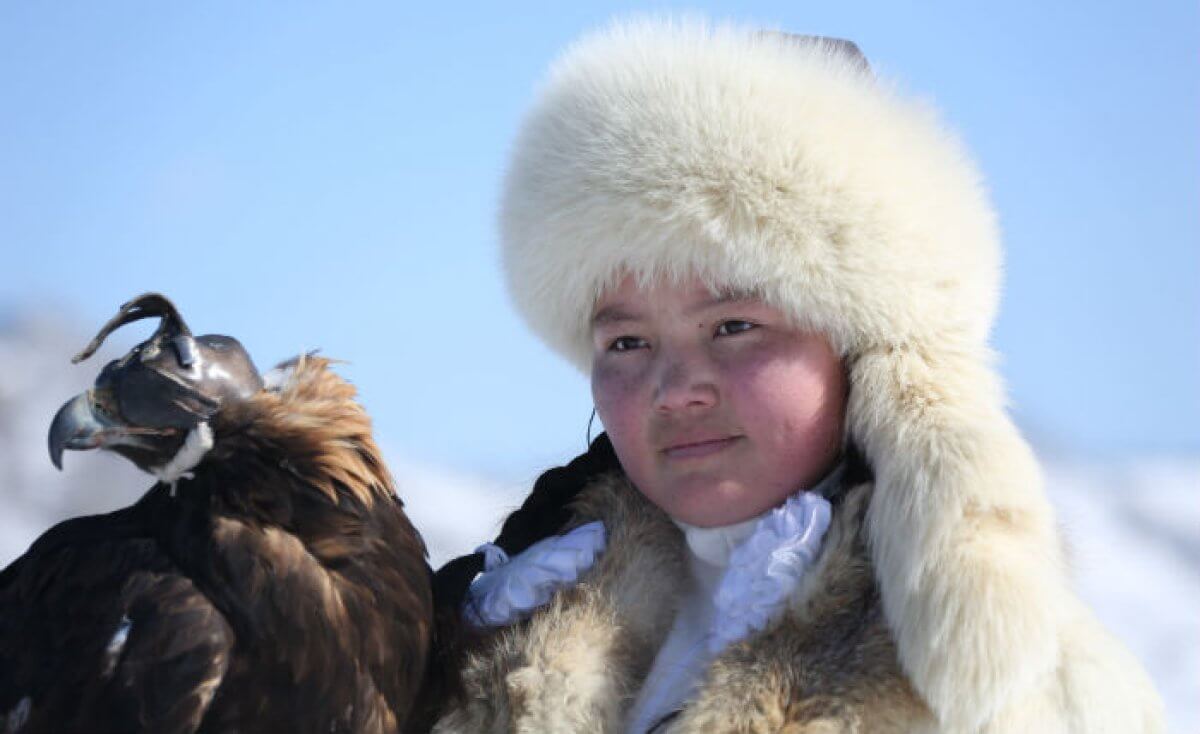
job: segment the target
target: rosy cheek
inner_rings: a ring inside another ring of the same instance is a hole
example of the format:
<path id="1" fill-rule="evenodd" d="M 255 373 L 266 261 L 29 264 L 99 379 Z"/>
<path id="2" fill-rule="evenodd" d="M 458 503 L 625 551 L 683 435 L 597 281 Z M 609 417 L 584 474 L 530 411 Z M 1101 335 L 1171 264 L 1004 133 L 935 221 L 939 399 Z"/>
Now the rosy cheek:
<path id="1" fill-rule="evenodd" d="M 740 419 L 769 432 L 790 427 L 777 425 L 781 420 L 789 424 L 798 419 L 808 419 L 810 413 L 823 410 L 828 402 L 829 384 L 822 371 L 810 359 L 791 350 L 769 347 L 744 351 L 722 366 L 722 381 L 731 404 L 736 407 Z"/>

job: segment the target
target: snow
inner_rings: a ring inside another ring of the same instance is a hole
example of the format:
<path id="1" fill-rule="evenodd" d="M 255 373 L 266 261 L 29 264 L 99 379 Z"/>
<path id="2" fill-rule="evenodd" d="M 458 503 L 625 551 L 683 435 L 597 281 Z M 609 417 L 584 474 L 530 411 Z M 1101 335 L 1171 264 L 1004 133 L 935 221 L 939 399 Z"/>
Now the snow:
<path id="1" fill-rule="evenodd" d="M 1171 732 L 1194 734 L 1200 731 L 1200 467 L 1197 459 L 1146 459 L 1117 466 L 1054 463 L 1047 467 L 1047 487 L 1072 552 L 1077 590 L 1104 624 L 1142 661 L 1166 702 Z"/>
<path id="2" fill-rule="evenodd" d="M 494 539 L 504 518 L 519 506 L 528 492 L 528 487 L 512 486 L 444 468 L 425 465 L 413 460 L 390 458 L 396 454 L 389 451 L 389 465 L 395 478 L 398 492 L 405 504 L 405 510 L 426 541 L 430 556 L 430 563 L 436 568 L 453 558 L 474 551 L 477 546 Z"/>

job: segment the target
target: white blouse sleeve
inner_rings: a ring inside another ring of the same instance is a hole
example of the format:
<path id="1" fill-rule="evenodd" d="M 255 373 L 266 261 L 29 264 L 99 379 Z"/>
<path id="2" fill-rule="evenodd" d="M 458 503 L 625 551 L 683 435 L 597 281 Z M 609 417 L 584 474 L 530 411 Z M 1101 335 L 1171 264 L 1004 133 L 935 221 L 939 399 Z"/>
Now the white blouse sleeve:
<path id="1" fill-rule="evenodd" d="M 528 615 L 549 601 L 555 592 L 576 583 L 580 575 L 590 568 L 605 548 L 606 536 L 603 522 L 595 521 L 578 527 L 564 534 L 542 539 L 511 559 L 497 546 L 488 543 L 476 549 L 485 555 L 485 570 L 474 580 L 469 588 L 463 611 L 465 618 L 477 627 L 491 627 L 508 625 Z"/>

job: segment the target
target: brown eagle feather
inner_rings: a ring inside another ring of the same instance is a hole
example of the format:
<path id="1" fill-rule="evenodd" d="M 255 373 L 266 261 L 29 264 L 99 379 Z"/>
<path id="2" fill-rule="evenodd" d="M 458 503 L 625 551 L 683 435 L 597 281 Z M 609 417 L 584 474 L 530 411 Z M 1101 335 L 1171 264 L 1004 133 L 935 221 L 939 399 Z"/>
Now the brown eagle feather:
<path id="1" fill-rule="evenodd" d="M 425 678 L 431 637 L 432 603 L 424 543 L 405 515 L 353 387 L 332 372 L 327 359 L 307 355 L 292 362 L 284 384 L 228 406 L 211 420 L 215 445 L 174 492 L 160 482 L 133 506 L 113 513 L 69 520 L 48 531 L 0 575 L 0 730 L 8 732 L 356 732 L 388 734 L 405 730 Z"/>

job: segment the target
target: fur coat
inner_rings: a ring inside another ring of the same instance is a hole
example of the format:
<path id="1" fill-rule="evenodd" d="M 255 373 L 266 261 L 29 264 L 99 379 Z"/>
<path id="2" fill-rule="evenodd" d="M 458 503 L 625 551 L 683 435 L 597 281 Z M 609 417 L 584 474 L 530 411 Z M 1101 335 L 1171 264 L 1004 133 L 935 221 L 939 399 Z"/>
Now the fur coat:
<path id="1" fill-rule="evenodd" d="M 543 342 L 588 373 L 594 351 L 590 323 L 599 296 L 630 273 L 646 281 L 695 275 L 722 289 L 750 293 L 788 314 L 798 328 L 825 334 L 843 358 L 849 384 L 845 434 L 872 467 L 873 484 L 838 514 L 839 540 L 829 539 L 823 564 L 780 625 L 730 650 L 713 665 L 699 699 L 673 723 L 677 730 L 742 731 L 886 730 L 968 732 L 1160 732 L 1162 706 L 1136 660 L 1096 624 L 1072 592 L 1069 565 L 1034 453 L 1008 415 L 1003 381 L 994 368 L 990 334 L 1001 288 L 1002 245 L 980 173 L 961 143 L 926 103 L 872 72 L 850 43 L 667 18 L 619 20 L 576 41 L 552 64 L 516 137 L 501 198 L 500 227 L 505 276 L 517 310 Z M 606 503 L 595 489 L 580 514 L 613 514 L 609 556 L 586 582 L 525 624 L 503 632 L 481 646 L 468 669 L 470 698 L 444 721 L 444 729 L 616 730 L 670 621 L 681 540 L 617 490 Z M 621 542 L 633 527 L 646 542 Z"/>
<path id="2" fill-rule="evenodd" d="M 1158 700 L 1136 661 L 1106 634 L 1077 603 L 1060 627 L 1061 650 L 1054 668 L 977 729 L 939 722 L 902 670 L 869 552 L 865 521 L 875 486 L 868 480 L 847 487 L 834 502 L 834 517 L 819 556 L 779 622 L 722 652 L 706 670 L 698 693 L 680 712 L 654 729 L 655 734 L 694 732 L 1005 732 L 1145 732 L 1162 730 Z M 687 572 L 686 545 L 680 530 L 616 471 L 591 482 L 577 498 L 569 528 L 599 518 L 609 529 L 608 551 L 577 586 L 563 591 L 528 620 L 482 635 L 471 644 L 462 673 L 462 695 L 446 707 L 434 732 L 621 732 L 627 724 L 629 710 L 671 626 Z M 1007 628 L 1002 621 L 991 628 L 1003 633 L 980 656 L 1003 656 L 1023 639 L 1019 627 Z M 963 577 L 955 580 L 962 593 L 988 588 Z M 1006 691 L 996 688 L 993 700 L 975 702 L 983 710 L 996 708 Z"/>

